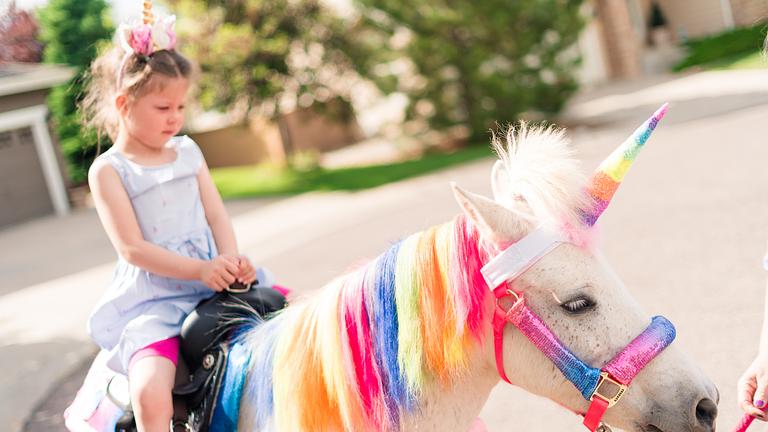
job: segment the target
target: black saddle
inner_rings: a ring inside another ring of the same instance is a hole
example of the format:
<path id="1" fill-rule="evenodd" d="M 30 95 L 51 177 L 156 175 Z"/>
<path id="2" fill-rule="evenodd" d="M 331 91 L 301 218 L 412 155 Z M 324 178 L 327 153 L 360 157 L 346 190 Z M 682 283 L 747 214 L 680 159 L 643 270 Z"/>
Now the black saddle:
<path id="1" fill-rule="evenodd" d="M 282 309 L 287 305 L 286 298 L 277 290 L 267 287 L 246 288 L 233 286 L 230 290 L 218 293 L 212 297 L 203 301 L 185 319 L 180 332 L 180 348 L 181 360 L 190 372 L 187 378 L 177 374 L 177 380 L 173 391 L 175 411 L 174 416 L 174 430 L 207 432 L 211 420 L 222 380 L 225 374 L 228 354 L 228 337 L 239 324 L 251 323 L 255 320 L 268 320 L 273 313 Z M 118 423 L 116 432 L 136 432 L 133 411 L 128 408 L 125 414 Z M 184 407 L 184 413 L 179 412 L 178 406 Z"/>
<path id="2" fill-rule="evenodd" d="M 286 304 L 286 298 L 279 292 L 271 288 L 263 287 L 256 287 L 242 292 L 232 291 L 223 291 L 200 303 L 193 312 L 188 315 L 181 328 L 180 337 L 180 345 L 181 353 L 189 369 L 193 371 L 203 365 L 205 353 L 227 335 L 232 328 L 249 320 L 256 319 L 267 319 L 269 315 L 284 308 Z"/>

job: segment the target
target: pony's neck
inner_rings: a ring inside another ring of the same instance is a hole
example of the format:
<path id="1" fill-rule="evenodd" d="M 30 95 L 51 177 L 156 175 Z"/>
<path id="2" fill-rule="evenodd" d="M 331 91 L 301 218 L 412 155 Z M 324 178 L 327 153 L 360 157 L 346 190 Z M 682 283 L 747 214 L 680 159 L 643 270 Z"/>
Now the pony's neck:
<path id="1" fill-rule="evenodd" d="M 499 377 L 495 367 L 492 343 L 486 343 L 479 349 L 475 350 L 468 360 L 467 373 L 453 381 L 450 386 L 444 386 L 438 383 L 434 383 L 425 389 L 419 402 L 419 409 L 404 415 L 401 424 L 401 431 L 411 431 L 438 432 L 449 431 L 466 432 L 475 423 L 492 390 L 499 382 Z M 489 336 L 492 331 L 489 324 L 487 330 Z"/>
<path id="2" fill-rule="evenodd" d="M 465 216 L 461 215 L 452 221 L 413 235 L 394 247 L 397 252 L 393 283 L 397 310 L 399 361 L 403 375 L 402 379 L 410 390 L 416 393 L 416 409 L 402 411 L 401 430 L 467 430 L 475 419 L 499 378 L 494 369 L 492 344 L 483 343 L 491 333 L 490 321 L 485 318 L 491 316 L 493 303 L 479 270 L 488 258 L 477 231 Z M 390 250 L 364 270 L 370 274 L 374 265 L 377 269 L 374 280 L 389 279 L 385 272 L 381 272 L 381 260 L 394 251 Z M 366 315 L 374 315 L 375 320 L 381 318 L 380 309 L 367 293 L 365 305 Z M 372 323 L 371 335 L 375 335 L 377 325 Z M 369 288 L 362 285 L 362 292 Z"/>
<path id="3" fill-rule="evenodd" d="M 458 430 L 471 425 L 498 379 L 493 370 L 492 344 L 483 342 L 490 333 L 489 313 L 492 303 L 480 271 L 486 256 L 477 231 L 462 215 L 453 221 L 413 235 L 395 245 L 368 265 L 332 282 L 318 295 L 304 303 L 291 306 L 276 320 L 254 331 L 255 350 L 274 353 L 252 362 L 248 388 L 255 400 L 253 408 L 263 416 L 270 416 L 278 430 Z M 269 420 L 263 417 L 255 422 L 264 426 Z"/>

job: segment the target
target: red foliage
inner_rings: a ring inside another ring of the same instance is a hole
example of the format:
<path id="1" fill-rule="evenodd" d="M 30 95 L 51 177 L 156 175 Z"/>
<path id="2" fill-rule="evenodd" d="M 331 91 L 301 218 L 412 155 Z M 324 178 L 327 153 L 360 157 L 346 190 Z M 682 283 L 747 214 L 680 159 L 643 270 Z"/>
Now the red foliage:
<path id="1" fill-rule="evenodd" d="M 39 28 L 37 22 L 34 17 L 30 12 L 18 9 L 13 1 L 10 5 L 8 11 L 0 17 L 0 63 L 5 62 L 40 62 L 42 58 L 43 46 L 37 39 Z"/>

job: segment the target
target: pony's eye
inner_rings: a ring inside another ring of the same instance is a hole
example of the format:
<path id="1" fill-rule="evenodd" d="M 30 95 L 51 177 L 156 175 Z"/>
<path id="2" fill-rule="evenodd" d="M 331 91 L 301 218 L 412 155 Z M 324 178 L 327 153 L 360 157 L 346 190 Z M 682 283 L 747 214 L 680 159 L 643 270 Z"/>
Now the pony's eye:
<path id="1" fill-rule="evenodd" d="M 594 308 L 596 304 L 592 299 L 586 296 L 581 295 L 570 300 L 563 302 L 560 306 L 567 312 L 571 314 L 580 314 L 588 311 Z"/>

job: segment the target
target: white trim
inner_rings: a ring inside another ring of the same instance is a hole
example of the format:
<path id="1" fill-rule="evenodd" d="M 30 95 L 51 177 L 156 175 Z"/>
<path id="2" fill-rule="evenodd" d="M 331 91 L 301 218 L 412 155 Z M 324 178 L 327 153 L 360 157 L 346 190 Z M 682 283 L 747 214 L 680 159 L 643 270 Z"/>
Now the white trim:
<path id="1" fill-rule="evenodd" d="M 17 73 L 0 78 L 0 96 L 16 94 L 51 88 L 51 87 L 65 83 L 75 75 L 74 68 L 49 65 L 36 65 L 36 67 L 18 66 L 18 64 L 11 64 L 11 68 L 18 71 Z"/>
<path id="2" fill-rule="evenodd" d="M 497 255 L 482 267 L 481 272 L 489 288 L 493 290 L 505 282 L 516 278 L 557 246 L 568 241 L 561 232 L 548 230 L 540 226 Z"/>
<path id="3" fill-rule="evenodd" d="M 60 216 L 69 213 L 69 204 L 66 189 L 48 129 L 46 119 L 47 109 L 43 104 L 31 107 L 0 113 L 0 132 L 29 126 L 32 130 L 33 138 L 46 182 L 56 214 Z"/>
<path id="4" fill-rule="evenodd" d="M 720 0 L 722 14 L 723 16 L 723 21 L 726 29 L 733 29 L 735 26 L 735 21 L 731 4 L 729 0 Z"/>

